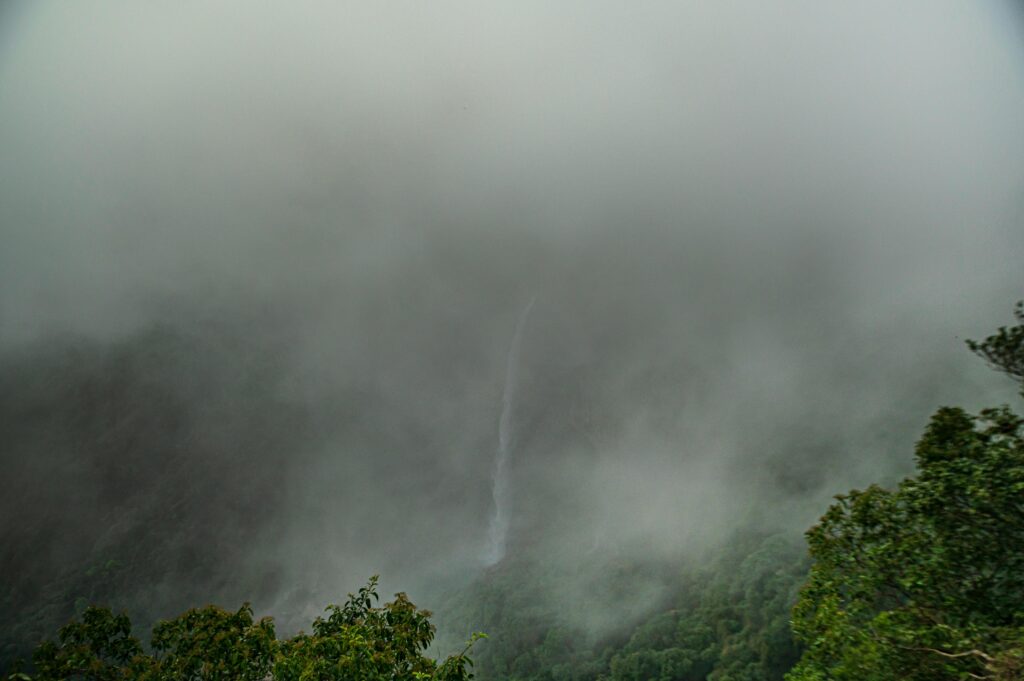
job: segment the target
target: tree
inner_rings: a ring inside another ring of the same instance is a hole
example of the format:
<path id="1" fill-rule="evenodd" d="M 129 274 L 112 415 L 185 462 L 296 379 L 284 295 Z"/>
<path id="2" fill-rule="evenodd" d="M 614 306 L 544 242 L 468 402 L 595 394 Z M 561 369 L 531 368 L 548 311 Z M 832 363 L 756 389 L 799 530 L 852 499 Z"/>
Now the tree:
<path id="1" fill-rule="evenodd" d="M 290 639 L 278 641 L 270 617 L 255 621 L 248 603 L 234 613 L 214 606 L 190 610 L 175 619 L 155 625 L 152 637 L 152 654 L 146 654 L 138 640 L 131 635 L 131 623 L 125 614 L 116 615 L 106 608 L 87 608 L 80 619 L 60 629 L 58 642 L 45 642 L 34 653 L 35 676 L 14 672 L 7 679 L 119 681 L 259 681 L 270 679 L 285 681 L 465 681 L 472 678 L 469 646 L 440 662 L 423 655 L 435 636 L 428 611 L 416 608 L 403 593 L 396 594 L 395 600 L 377 608 L 376 575 L 343 605 L 329 605 L 326 617 L 316 618 L 310 634 L 301 633 Z"/>
<path id="2" fill-rule="evenodd" d="M 1019 301 L 1015 307 L 1014 314 L 1019 324 L 1013 327 L 1000 327 L 997 333 L 980 342 L 976 341 L 967 341 L 968 348 L 986 360 L 993 368 L 1004 373 L 1021 383 L 1021 393 L 1024 398 L 1024 301 Z"/>
<path id="3" fill-rule="evenodd" d="M 101 681 L 112 681 L 129 678 L 143 670 L 146 666 L 141 644 L 131 633 L 131 622 L 125 614 L 114 615 L 109 609 L 91 607 L 86 609 L 79 621 L 70 622 L 59 631 L 59 643 L 48 641 L 39 646 L 33 657 L 36 666 L 37 678 L 41 680 L 79 678 Z"/>
<path id="4" fill-rule="evenodd" d="M 423 655 L 433 640 L 435 629 L 429 621 L 430 611 L 416 609 L 404 593 L 396 594 L 395 600 L 379 608 L 372 605 L 378 598 L 375 588 L 377 581 L 375 577 L 343 606 L 332 605 L 327 608 L 328 616 L 314 621 L 312 635 L 301 634 L 281 644 L 274 668 L 274 678 L 279 681 L 303 681 L 315 679 L 319 681 L 415 681 L 419 680 L 458 681 L 473 678 L 467 667 L 473 664 L 467 656 L 469 647 L 440 663 Z"/>
<path id="5" fill-rule="evenodd" d="M 935 414 L 916 448 L 917 474 L 891 491 L 875 486 L 841 495 L 807 536 L 814 564 L 794 611 L 793 631 L 807 648 L 788 681 L 853 680 L 1024 679 L 1024 420 L 1003 406 L 973 416 L 958 408 L 942 408 Z M 982 342 L 969 342 L 971 349 L 1015 380 L 1024 380 L 1024 309 L 1019 303 L 1015 312 L 1022 325 L 1002 329 Z"/>

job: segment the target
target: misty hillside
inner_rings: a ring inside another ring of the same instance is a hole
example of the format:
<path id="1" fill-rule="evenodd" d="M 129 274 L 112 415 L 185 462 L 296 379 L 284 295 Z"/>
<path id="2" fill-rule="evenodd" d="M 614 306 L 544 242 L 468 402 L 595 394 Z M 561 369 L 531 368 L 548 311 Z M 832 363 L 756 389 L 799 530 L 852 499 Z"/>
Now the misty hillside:
<path id="1" fill-rule="evenodd" d="M 409 667 L 386 678 L 578 681 L 768 681 L 824 668 L 820 630 L 857 639 L 813 606 L 856 592 L 887 607 L 915 602 L 890 581 L 852 587 L 825 569 L 845 565 L 826 538 L 858 534 L 835 504 L 875 503 L 867 516 L 917 550 L 931 526 L 899 505 L 944 475 L 945 437 L 957 437 L 990 481 L 1012 477 L 1016 421 L 980 409 L 1018 402 L 1011 370 L 964 347 L 999 328 L 1024 290 L 1024 16 L 1015 3 L 701 4 L 341 4 L 302 0 L 284 9 L 235 3 L 154 5 L 14 1 L 0 4 L 0 674 L 22 658 L 41 681 L 57 677 L 76 633 L 127 612 L 138 636 L 117 675 L 133 664 L 174 665 L 147 631 L 195 606 L 264 645 L 252 678 L 295 678 L 327 659 L 307 652 L 354 627 Z M 971 640 L 1008 653 L 958 662 L 957 673 L 1011 669 L 1019 626 L 999 612 L 956 614 L 991 627 Z M 992 514 L 1011 529 L 942 529 L 1015 547 L 1016 505 Z M 900 620 L 895 647 L 965 652 Z M 979 604 L 999 570 L 982 565 L 964 579 Z M 883 655 L 862 639 L 845 660 Z M 1013 485 L 972 483 L 988 499 Z M 413 633 L 387 629 L 398 612 Z M 925 666 L 929 681 L 953 672 Z M 474 631 L 488 634 L 459 656 Z"/>
<path id="2" fill-rule="evenodd" d="M 847 423 L 817 432 L 813 425 L 842 421 L 825 403 L 799 405 L 809 425 L 771 429 L 752 406 L 749 417 L 706 435 L 703 419 L 723 407 L 708 400 L 715 381 L 696 365 L 673 377 L 647 366 L 626 384 L 603 363 L 574 361 L 523 371 L 517 401 L 508 552 L 499 566 L 485 567 L 490 452 L 495 448 L 495 409 L 483 410 L 475 444 L 482 460 L 467 464 L 437 446 L 442 426 L 410 418 L 394 421 L 392 398 L 371 384 L 357 384 L 309 396 L 314 378 L 303 388 L 284 364 L 287 345 L 272 323 L 195 320 L 187 333 L 159 325 L 108 344 L 67 336 L 8 353 L 2 365 L 4 461 L 10 491 L 4 496 L 4 554 L 6 655 L 23 654 L 89 601 L 129 608 L 142 623 L 169 616 L 195 603 L 250 601 L 288 627 L 350 584 L 340 575 L 371 560 L 452 606 L 436 607 L 446 635 L 457 640 L 469 629 L 501 633 L 509 624 L 477 609 L 495 588 L 519 605 L 500 606 L 513 626 L 527 616 L 540 636 L 556 625 L 598 641 L 624 636 L 646 618 L 704 589 L 679 583 L 681 566 L 699 583 L 709 566 L 745 557 L 736 542 L 754 552 L 761 538 L 782 532 L 792 566 L 804 563 L 795 531 L 840 479 L 855 481 L 866 467 L 892 477 L 907 467 L 908 445 L 939 390 L 969 392 L 971 373 L 933 375 L 927 362 L 907 368 L 903 387 L 876 394 L 874 379 L 837 360 L 821 370 L 847 394 L 876 402 L 879 413 L 850 411 Z M 735 443 L 718 456 L 668 447 L 672 437 Z M 533 355 L 544 334 L 543 307 L 538 307 L 522 364 L 545 364 Z M 455 529 L 434 528 L 429 518 L 417 517 L 424 505 L 443 512 Z M 448 555 L 466 555 L 454 578 L 436 573 Z M 434 447 L 437 462 L 452 457 L 448 469 L 418 464 Z M 375 452 L 358 466 L 344 463 L 346 452 Z M 664 471 L 675 468 L 700 477 L 665 481 Z M 642 414 L 644 447 L 628 414 Z M 459 428 L 468 440 L 475 424 L 468 421 Z M 669 386 L 687 384 L 683 396 Z M 715 557 L 724 548 L 737 558 Z"/>

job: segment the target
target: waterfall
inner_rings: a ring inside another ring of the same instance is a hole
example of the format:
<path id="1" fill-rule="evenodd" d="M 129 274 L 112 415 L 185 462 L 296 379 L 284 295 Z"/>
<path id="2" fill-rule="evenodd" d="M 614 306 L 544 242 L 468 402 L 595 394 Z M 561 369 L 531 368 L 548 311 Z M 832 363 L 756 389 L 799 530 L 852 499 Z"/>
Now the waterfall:
<path id="1" fill-rule="evenodd" d="M 536 299 L 532 298 L 518 320 L 507 355 L 505 381 L 502 400 L 502 409 L 498 426 L 498 443 L 495 455 L 492 477 L 493 510 L 488 533 L 489 545 L 485 560 L 488 565 L 492 565 L 504 558 L 509 520 L 508 507 L 509 497 L 508 458 L 514 443 L 513 437 L 514 425 L 514 406 L 521 341 L 524 329 L 530 313 Z"/>

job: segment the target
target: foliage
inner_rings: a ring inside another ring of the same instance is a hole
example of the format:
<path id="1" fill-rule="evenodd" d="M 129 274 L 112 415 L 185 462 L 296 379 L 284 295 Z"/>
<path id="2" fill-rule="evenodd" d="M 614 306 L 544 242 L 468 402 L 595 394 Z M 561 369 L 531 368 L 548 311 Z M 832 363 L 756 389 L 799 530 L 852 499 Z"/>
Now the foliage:
<path id="1" fill-rule="evenodd" d="M 131 678 L 130 670 L 137 669 L 143 652 L 139 641 L 131 635 L 131 623 L 125 614 L 115 615 L 107 608 L 88 608 L 80 619 L 65 626 L 59 631 L 59 643 L 44 642 L 33 655 L 38 679 L 90 678 L 102 681 Z"/>
<path id="2" fill-rule="evenodd" d="M 476 653 L 479 678 L 526 681 L 705 681 L 768 681 L 781 678 L 800 656 L 789 627 L 789 614 L 807 570 L 803 547 L 788 536 L 735 535 L 703 565 L 677 563 L 670 574 L 661 577 L 638 565 L 625 564 L 620 575 L 602 574 L 602 589 L 616 589 L 620 580 L 635 595 L 660 579 L 672 589 L 651 610 L 632 620 L 624 619 L 603 630 L 595 628 L 588 611 L 602 595 L 592 592 L 585 601 L 566 604 L 561 596 L 574 588 L 567 580 L 579 580 L 579 575 L 538 574 L 539 568 L 521 564 L 517 569 L 491 573 L 465 593 L 457 611 L 446 613 L 448 618 L 490 631 L 492 636 Z"/>
<path id="3" fill-rule="evenodd" d="M 807 535 L 814 563 L 794 614 L 794 632 L 808 646 L 804 656 L 787 678 L 791 681 L 901 679 L 926 681 L 942 679 L 1020 679 L 1024 668 L 1024 420 L 1005 407 L 971 415 L 956 407 L 938 410 L 916 448 L 917 474 L 891 491 L 875 486 L 841 496 Z M 1011 377 L 1024 379 L 1024 324 L 969 346 Z M 1024 322 L 1021 305 L 1017 306 L 1017 318 Z"/>
<path id="4" fill-rule="evenodd" d="M 43 681 L 67 679 L 154 681 L 259 681 L 270 678 L 283 681 L 465 681 L 472 678 L 469 646 L 439 663 L 423 654 L 435 636 L 428 611 L 418 609 L 401 593 L 391 602 L 377 608 L 376 576 L 342 606 L 328 606 L 327 617 L 316 618 L 310 634 L 301 633 L 291 639 L 277 640 L 271 618 L 254 621 L 252 609 L 246 604 L 235 613 L 213 606 L 192 610 L 154 627 L 149 655 L 132 635 L 127 615 L 116 615 L 106 608 L 88 607 L 81 618 L 60 629 L 58 642 L 45 642 L 34 653 L 34 676 L 14 672 L 7 678 Z"/>
<path id="5" fill-rule="evenodd" d="M 763 681 L 782 678 L 783 673 L 795 662 L 798 652 L 790 634 L 788 612 L 795 600 L 797 587 L 805 575 L 804 561 L 793 543 L 780 535 L 766 538 L 752 547 L 743 542 L 722 552 L 711 570 L 696 576 L 690 587 L 698 597 L 684 600 L 679 607 L 655 617 L 637 628 L 626 645 L 611 656 L 608 681 L 638 681 L 652 679 L 663 681 Z"/>
<path id="6" fill-rule="evenodd" d="M 418 679 L 436 679 L 440 681 L 459 681 L 473 677 L 467 669 L 472 663 L 467 656 L 468 648 L 439 664 L 422 654 L 432 643 L 435 631 L 429 620 L 431 613 L 416 608 L 403 593 L 396 594 L 395 600 L 379 608 L 372 605 L 377 598 L 375 577 L 343 606 L 332 605 L 327 608 L 328 616 L 314 621 L 312 635 L 301 634 L 281 644 L 274 668 L 274 678 L 283 681 L 304 681 L 308 679 L 343 681 L 350 679 L 365 681 L 410 681 Z"/>
<path id="7" fill-rule="evenodd" d="M 190 610 L 173 620 L 157 624 L 153 631 L 152 646 L 158 655 L 148 678 L 173 679 L 236 679 L 240 681 L 258 681 L 266 677 L 274 662 L 276 645 L 274 626 L 268 617 L 254 623 L 252 610 L 247 604 L 234 613 L 213 606 Z"/>
<path id="8" fill-rule="evenodd" d="M 1024 396 L 1024 301 L 1019 301 L 1015 307 L 1014 314 L 1019 324 L 1012 327 L 1000 327 L 995 334 L 980 342 L 971 340 L 967 342 L 969 348 L 984 359 L 994 368 L 1021 382 L 1022 396 Z"/>

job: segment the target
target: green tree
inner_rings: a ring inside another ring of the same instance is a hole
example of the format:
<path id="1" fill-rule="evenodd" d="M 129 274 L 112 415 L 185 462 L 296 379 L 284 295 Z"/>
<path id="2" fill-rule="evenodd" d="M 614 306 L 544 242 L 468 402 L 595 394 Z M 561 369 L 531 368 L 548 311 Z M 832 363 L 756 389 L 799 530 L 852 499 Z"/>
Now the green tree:
<path id="1" fill-rule="evenodd" d="M 311 635 L 301 634 L 281 644 L 274 668 L 274 678 L 279 681 L 303 681 L 315 679 L 319 681 L 413 681 L 433 678 L 439 681 L 461 681 L 472 677 L 468 669 L 472 663 L 467 656 L 468 648 L 439 664 L 423 654 L 433 640 L 435 630 L 429 619 L 431 612 L 415 608 L 404 593 L 396 594 L 395 600 L 381 607 L 373 606 L 378 597 L 375 589 L 377 581 L 375 577 L 343 606 L 329 605 L 327 618 L 316 618 Z"/>
<path id="2" fill-rule="evenodd" d="M 814 564 L 794 611 L 793 632 L 807 647 L 798 665 L 787 676 L 788 681 L 853 680 L 1024 679 L 1024 420 L 1004 407 L 971 415 L 956 407 L 938 410 L 916 448 L 917 474 L 890 491 L 877 486 L 840 496 L 807 536 Z M 969 342 L 970 348 L 1015 380 L 1024 380 L 1024 309 L 1019 303 L 1015 312 L 1022 325 L 1002 329 L 982 342 Z"/>
<path id="3" fill-rule="evenodd" d="M 98 681 L 112 681 L 131 678 L 147 667 L 140 642 L 131 635 L 131 622 L 125 614 L 114 615 L 109 609 L 90 607 L 85 610 L 80 621 L 74 621 L 62 627 L 59 633 L 59 643 L 48 641 L 39 646 L 33 657 L 38 679 L 94 679 Z"/>
<path id="4" fill-rule="evenodd" d="M 1021 383 L 1021 393 L 1024 397 L 1024 301 L 1019 301 L 1015 307 L 1014 314 L 1018 322 L 1016 326 L 999 328 L 996 334 L 990 336 L 983 341 L 968 341 L 967 345 L 974 352 L 986 360 L 993 368 L 1004 373 Z"/>
<path id="5" fill-rule="evenodd" d="M 118 681 L 261 681 L 268 678 L 283 681 L 465 681 L 472 678 L 469 651 L 472 641 L 462 651 L 439 662 L 424 655 L 435 634 L 428 611 L 419 609 L 401 592 L 391 603 L 378 607 L 375 576 L 343 605 L 327 607 L 328 616 L 316 618 L 310 635 L 302 633 L 290 639 L 277 640 L 270 617 L 254 621 L 252 609 L 246 604 L 235 613 L 213 606 L 191 610 L 176 618 L 154 626 L 150 654 L 145 653 L 139 641 L 131 635 L 131 625 L 127 615 L 114 615 L 109 609 L 89 607 L 80 619 L 61 628 L 57 642 L 44 642 L 34 653 L 34 676 L 13 672 L 7 679 Z"/>
<path id="6" fill-rule="evenodd" d="M 142 678 L 153 679 L 260 681 L 266 678 L 274 663 L 278 646 L 271 618 L 264 618 L 254 622 L 252 609 L 247 603 L 235 613 L 213 606 L 190 610 L 175 619 L 157 624 L 153 629 L 152 646 L 156 654 Z"/>

